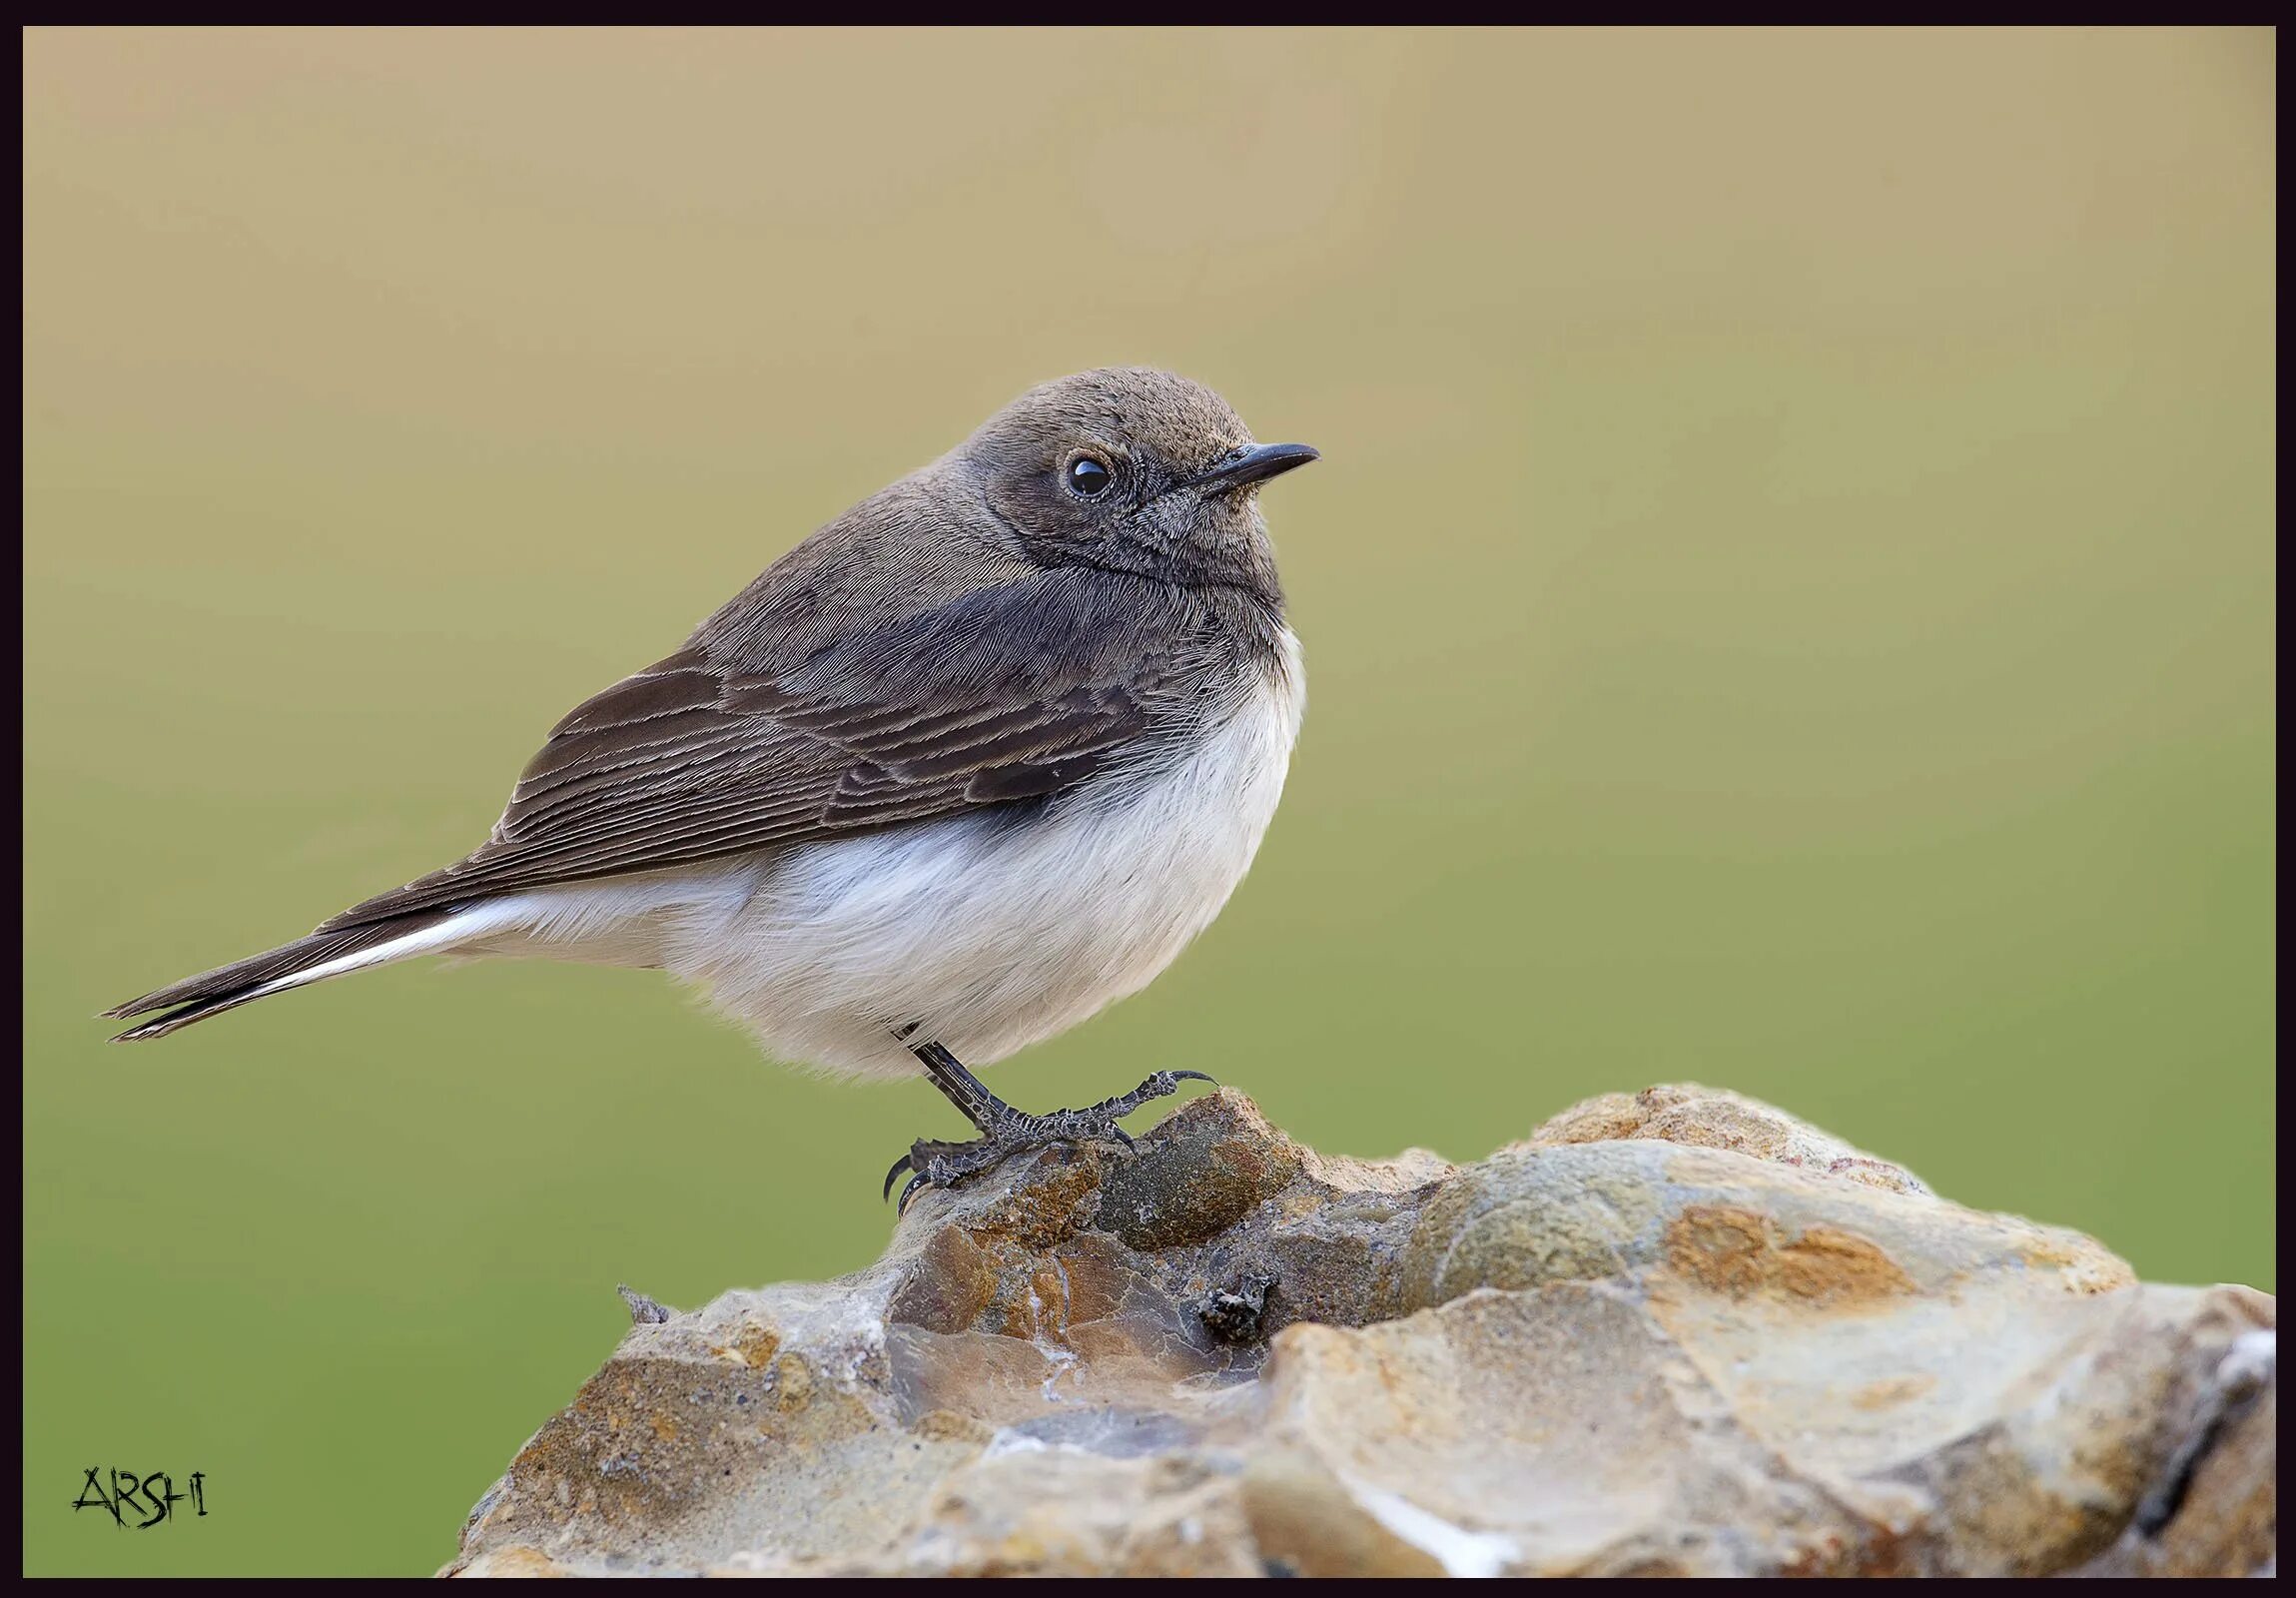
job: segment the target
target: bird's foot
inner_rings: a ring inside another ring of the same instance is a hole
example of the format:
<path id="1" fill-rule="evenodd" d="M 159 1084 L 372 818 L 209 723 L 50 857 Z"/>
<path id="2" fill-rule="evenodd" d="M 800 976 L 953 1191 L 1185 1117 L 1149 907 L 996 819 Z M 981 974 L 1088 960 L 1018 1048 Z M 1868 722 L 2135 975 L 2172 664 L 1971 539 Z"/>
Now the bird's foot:
<path id="1" fill-rule="evenodd" d="M 1132 1150 L 1135 1143 L 1119 1122 L 1145 1104 L 1173 1094 L 1182 1080 L 1213 1081 L 1206 1073 L 1178 1070 L 1156 1072 L 1131 1092 L 1082 1110 L 1058 1110 L 1042 1115 L 1026 1114 L 1001 1104 L 980 1138 L 960 1144 L 921 1139 L 890 1169 L 884 1185 L 887 1196 L 904 1172 L 910 1175 L 896 1207 L 903 1213 L 919 1189 L 928 1186 L 947 1188 L 997 1166 L 1015 1155 L 1052 1145 L 1112 1140 Z"/>

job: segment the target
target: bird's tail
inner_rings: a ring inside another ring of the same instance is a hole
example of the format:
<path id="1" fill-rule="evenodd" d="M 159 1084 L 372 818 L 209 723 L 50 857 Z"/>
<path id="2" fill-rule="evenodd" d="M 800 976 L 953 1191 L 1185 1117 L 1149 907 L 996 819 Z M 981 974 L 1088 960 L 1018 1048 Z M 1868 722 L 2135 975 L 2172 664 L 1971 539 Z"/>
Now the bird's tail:
<path id="1" fill-rule="evenodd" d="M 434 910 L 322 931 L 266 953 L 186 979 L 105 1012 L 106 1017 L 125 1019 L 154 1012 L 166 1012 L 117 1036 L 116 1042 L 151 1040 L 258 999 L 356 970 L 445 948 L 463 941 L 468 933 L 452 910 Z"/>

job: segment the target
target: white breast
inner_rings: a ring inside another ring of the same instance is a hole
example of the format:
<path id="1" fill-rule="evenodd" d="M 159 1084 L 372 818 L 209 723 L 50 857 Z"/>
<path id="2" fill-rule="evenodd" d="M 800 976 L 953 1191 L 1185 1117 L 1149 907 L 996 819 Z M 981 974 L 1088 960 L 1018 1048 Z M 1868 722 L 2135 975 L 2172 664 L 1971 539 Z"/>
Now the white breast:
<path id="1" fill-rule="evenodd" d="M 583 902 L 531 907 L 555 921 L 557 952 L 610 960 L 641 932 L 650 960 L 705 988 L 713 1005 L 746 1024 L 774 1057 L 846 1075 L 910 1075 L 918 1068 L 892 1033 L 908 1023 L 976 1068 L 1065 1030 L 1149 982 L 1214 918 L 1245 873 L 1277 804 L 1305 700 L 1296 642 L 1286 632 L 1284 660 L 1240 695 L 1236 708 L 1155 770 L 1100 780 L 1023 821 L 988 814 L 958 817 L 860 838 L 806 845 L 680 878 L 628 885 L 610 911 L 593 889 Z"/>

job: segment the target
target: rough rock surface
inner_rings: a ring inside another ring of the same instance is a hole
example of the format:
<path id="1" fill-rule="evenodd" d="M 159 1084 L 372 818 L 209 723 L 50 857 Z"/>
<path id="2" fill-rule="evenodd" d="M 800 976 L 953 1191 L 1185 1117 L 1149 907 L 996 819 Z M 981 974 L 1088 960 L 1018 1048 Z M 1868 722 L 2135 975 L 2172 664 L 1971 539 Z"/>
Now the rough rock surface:
<path id="1" fill-rule="evenodd" d="M 1755 1101 L 1695 1087 L 1665 1087 L 1583 1103 L 1475 1166 L 1456 1168 L 1420 1150 L 1380 1163 L 1323 1157 L 1294 1145 L 1229 1090 L 1190 1103 L 1142 1140 L 1139 1151 L 1053 1150 L 915 1202 L 880 1262 L 842 1280 L 734 1292 L 684 1314 L 631 1294 L 634 1325 L 602 1370 L 524 1446 L 471 1515 L 449 1574 L 2245 1574 L 2270 1566 L 2276 1532 L 2274 1300 L 2248 1289 L 2147 1286 L 2091 1238 L 1939 1200 L 1913 1177 Z"/>

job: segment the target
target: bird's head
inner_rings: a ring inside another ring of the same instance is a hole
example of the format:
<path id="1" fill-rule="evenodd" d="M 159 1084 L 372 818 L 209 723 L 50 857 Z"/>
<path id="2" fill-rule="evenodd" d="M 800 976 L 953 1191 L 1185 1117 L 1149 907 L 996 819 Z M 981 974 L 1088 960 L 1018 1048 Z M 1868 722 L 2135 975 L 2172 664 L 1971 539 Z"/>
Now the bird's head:
<path id="1" fill-rule="evenodd" d="M 1261 483 L 1318 456 L 1306 444 L 1258 444 L 1230 406 L 1208 388 L 1166 372 L 1143 368 L 1111 368 L 1084 373 L 1033 389 L 1002 409 L 941 464 L 977 492 L 1032 559 L 1048 565 L 1085 563 L 1182 583 L 1223 582 L 1277 594 L 1272 553 L 1256 500 Z"/>

